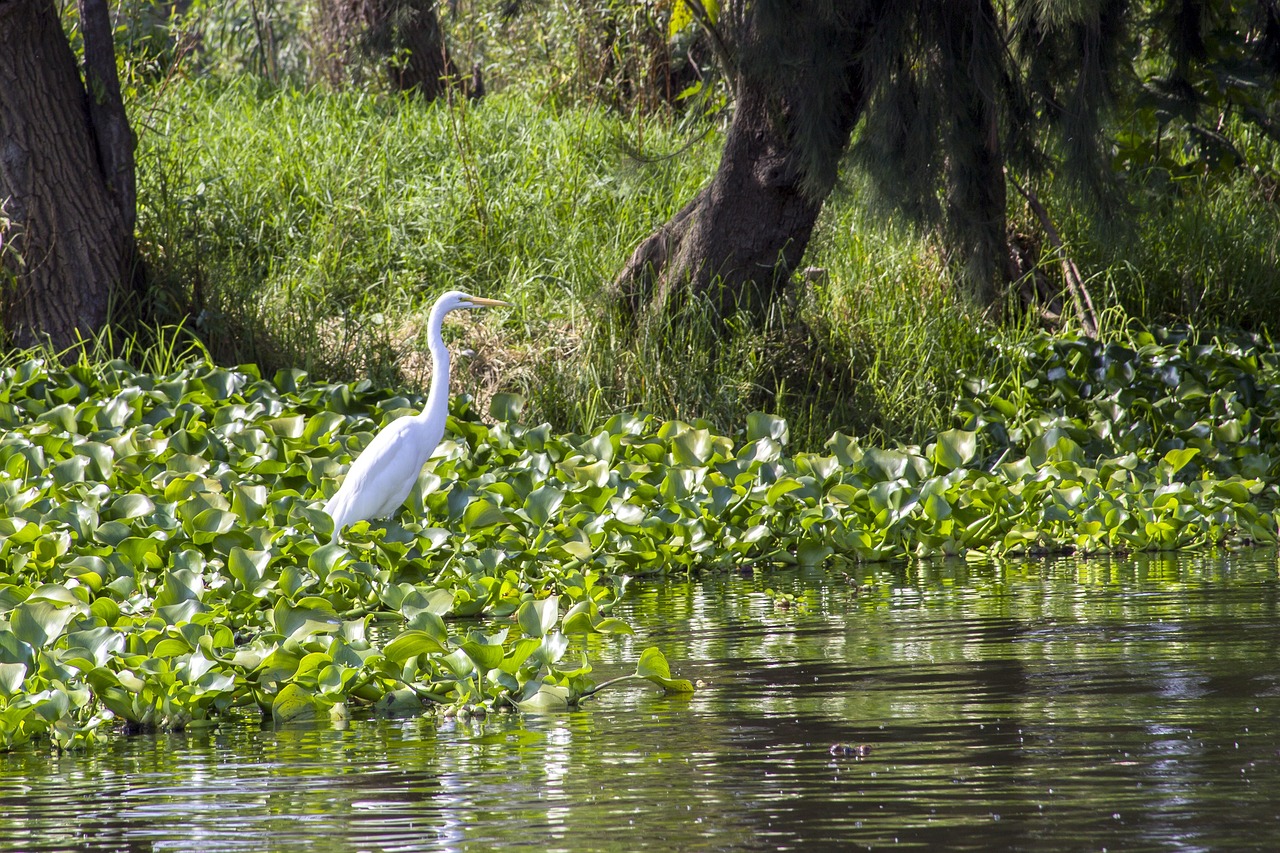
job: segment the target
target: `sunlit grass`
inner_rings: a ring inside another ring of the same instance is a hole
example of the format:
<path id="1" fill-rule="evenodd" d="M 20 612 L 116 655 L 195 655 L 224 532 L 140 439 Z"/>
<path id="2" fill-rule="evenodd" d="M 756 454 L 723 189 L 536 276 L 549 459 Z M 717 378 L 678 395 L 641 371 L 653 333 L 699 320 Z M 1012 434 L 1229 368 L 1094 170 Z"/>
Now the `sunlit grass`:
<path id="1" fill-rule="evenodd" d="M 316 378 L 421 388 L 427 379 L 421 330 L 425 308 L 443 289 L 456 288 L 512 300 L 517 309 L 450 326 L 446 333 L 477 357 L 459 363 L 458 387 L 480 397 L 510 389 L 528 397 L 528 413 L 565 430 L 588 431 L 617 411 L 642 411 L 689 420 L 704 418 L 723 431 L 741 429 L 750 411 L 767 410 L 788 418 L 796 447 L 818 448 L 837 429 L 880 440 L 920 441 L 949 426 L 960 375 L 1000 371 L 997 344 L 1024 340 L 1040 320 L 1014 304 L 997 324 L 953 288 L 950 263 L 937 242 L 896 221 L 871 214 L 855 178 L 827 203 L 804 263 L 812 268 L 764 324 L 729 323 L 729 333 L 713 329 L 696 311 L 665 328 L 634 331 L 610 312 L 602 294 L 635 245 L 691 197 L 714 171 L 722 138 L 706 118 L 621 117 L 600 108 L 553 106 L 512 90 L 477 103 L 429 104 L 350 92 L 278 91 L 241 82 L 223 87 L 180 82 L 133 108 L 140 128 L 141 236 L 160 322 L 186 320 L 217 362 L 303 368 Z M 1274 291 L 1279 213 L 1250 174 L 1183 184 L 1173 193 L 1152 185 L 1134 196 L 1141 207 L 1103 221 L 1050 185 L 1044 198 L 1113 333 L 1138 321 L 1265 326 L 1280 308 Z M 1016 199 L 1010 210 L 1015 224 L 1032 221 Z M 1061 279 L 1055 263 L 1044 261 L 1050 284 Z"/>

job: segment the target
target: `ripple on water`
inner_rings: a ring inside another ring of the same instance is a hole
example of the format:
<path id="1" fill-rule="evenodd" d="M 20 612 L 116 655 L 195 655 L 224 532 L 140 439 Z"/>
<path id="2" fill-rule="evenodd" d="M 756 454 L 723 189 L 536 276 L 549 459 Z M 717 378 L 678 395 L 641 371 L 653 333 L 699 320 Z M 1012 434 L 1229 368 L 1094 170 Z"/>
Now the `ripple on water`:
<path id="1" fill-rule="evenodd" d="M 355 720 L 341 727 L 266 728 L 243 722 L 206 731 L 113 738 L 89 751 L 53 756 L 30 748 L 0 757 L 0 851 L 111 850 L 615 850 L 840 849 L 881 846 L 988 850 L 1089 846 L 1116 849 L 1272 849 L 1280 844 L 1280 638 L 1274 555 L 1258 554 L 1253 563 L 1237 554 L 1217 565 L 1201 558 L 1155 564 L 1058 561 L 1001 568 L 952 566 L 881 572 L 863 590 L 816 572 L 644 584 L 621 607 L 641 637 L 593 652 L 599 679 L 629 671 L 641 647 L 660 644 L 679 674 L 705 683 L 693 697 L 663 697 L 647 686 L 608 690 L 576 713 L 502 716 L 439 727 L 429 720 Z M 779 608 L 762 590 L 766 583 L 805 602 L 801 608 Z"/>

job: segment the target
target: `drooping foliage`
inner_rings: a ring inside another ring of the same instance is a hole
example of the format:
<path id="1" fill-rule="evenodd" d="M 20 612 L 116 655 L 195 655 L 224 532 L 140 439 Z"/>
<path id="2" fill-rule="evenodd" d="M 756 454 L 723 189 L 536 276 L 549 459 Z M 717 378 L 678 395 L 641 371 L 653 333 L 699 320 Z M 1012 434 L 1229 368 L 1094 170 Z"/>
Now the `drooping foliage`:
<path id="1" fill-rule="evenodd" d="M 870 175 L 883 200 L 919 221 L 939 228 L 970 266 L 970 280 L 991 300 L 990 279 L 1013 272 L 1007 267 L 1005 168 L 1026 176 L 1054 172 L 1088 190 L 1095 200 L 1113 199 L 1113 146 L 1120 135 L 1123 150 L 1146 143 L 1144 164 L 1156 159 L 1159 135 L 1172 125 L 1181 135 L 1166 151 L 1188 142 L 1218 162 L 1226 152 L 1233 167 L 1249 158 L 1228 136 L 1236 118 L 1280 139 L 1275 97 L 1280 86 L 1280 22 L 1276 2 L 1129 2 L 1125 0 L 967 0 L 955 3 L 916 2 L 788 3 L 771 0 L 743 0 L 720 16 L 743 72 L 769 84 L 780 102 L 809 191 L 826 194 L 845 143 L 850 109 L 862 115 L 852 147 L 856 163 Z M 1132 118 L 1149 124 L 1134 138 Z"/>

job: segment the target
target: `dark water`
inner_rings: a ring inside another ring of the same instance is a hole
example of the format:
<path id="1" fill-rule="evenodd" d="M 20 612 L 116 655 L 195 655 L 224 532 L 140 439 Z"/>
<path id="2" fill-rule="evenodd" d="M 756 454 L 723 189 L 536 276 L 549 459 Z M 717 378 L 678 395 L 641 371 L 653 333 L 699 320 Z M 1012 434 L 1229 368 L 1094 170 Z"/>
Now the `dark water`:
<path id="1" fill-rule="evenodd" d="M 591 650 L 600 680 L 628 670 L 643 647 L 659 645 L 679 675 L 707 683 L 693 698 L 667 698 L 644 686 L 606 692 L 575 713 L 494 717 L 437 727 L 433 720 L 356 720 L 339 727 L 269 729 L 247 724 L 165 736 L 114 737 L 87 752 L 55 756 L 29 749 L 0 757 L 0 850 L 675 850 L 904 848 L 1142 850 L 1280 849 L 1280 617 L 1275 553 L 878 569 L 848 580 L 837 570 L 645 584 L 622 612 L 640 632 L 629 644 L 605 643 Z M 763 591 L 767 586 L 793 594 L 804 606 L 780 608 Z"/>

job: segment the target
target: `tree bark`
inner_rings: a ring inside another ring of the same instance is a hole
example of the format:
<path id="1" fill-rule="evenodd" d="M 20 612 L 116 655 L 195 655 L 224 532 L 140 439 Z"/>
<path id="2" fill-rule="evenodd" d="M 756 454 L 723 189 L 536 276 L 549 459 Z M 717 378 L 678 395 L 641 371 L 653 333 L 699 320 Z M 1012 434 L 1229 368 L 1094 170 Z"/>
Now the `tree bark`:
<path id="1" fill-rule="evenodd" d="M 718 318 L 724 318 L 740 310 L 758 318 L 763 315 L 803 256 L 822 205 L 833 187 L 839 159 L 864 103 L 856 49 L 848 50 L 849 63 L 838 73 L 802 72 L 793 86 L 779 96 L 777 82 L 755 69 L 737 74 L 735 110 L 718 169 L 711 181 L 689 203 L 639 245 L 612 285 L 613 299 L 630 315 L 665 315 L 691 297 L 705 300 Z M 830 125 L 837 142 L 824 147 L 821 162 L 802 162 L 795 138 L 799 100 L 830 106 Z"/>
<path id="2" fill-rule="evenodd" d="M 358 78 L 359 58 L 375 64 L 384 71 L 391 90 L 416 92 L 430 101 L 446 94 L 450 87 L 461 87 L 462 79 L 448 52 L 439 18 L 436 0 L 323 0 L 320 4 L 321 28 L 327 43 L 329 78 L 335 85 L 345 79 Z M 471 96 L 479 97 L 483 89 L 482 81 L 473 80 Z"/>
<path id="3" fill-rule="evenodd" d="M 126 116 L 117 73 L 112 24 L 106 0 L 79 0 L 81 25 L 84 36 L 84 74 L 90 120 L 93 129 L 98 157 L 108 190 L 121 214 L 125 230 L 132 236 L 136 222 L 135 140 Z"/>
<path id="4" fill-rule="evenodd" d="M 107 321 L 111 302 L 132 261 L 133 176 L 124 177 L 121 170 L 132 172 L 132 140 L 120 106 L 118 114 L 106 102 L 120 100 L 112 57 L 109 76 L 102 59 L 98 14 L 106 12 L 100 1 L 87 0 L 86 54 L 95 67 L 89 72 L 98 105 L 89 107 L 74 57 L 51 0 L 0 0 L 0 205 L 0 262 L 4 269 L 3 322 L 12 342 L 25 347 L 46 341 L 61 350 L 98 331 Z M 102 135 L 95 133 L 92 114 L 105 108 L 111 128 Z M 104 165 L 113 172 L 113 183 L 104 175 Z M 127 201 L 128 219 L 117 204 Z"/>
<path id="5" fill-rule="evenodd" d="M 400 29 L 397 44 L 399 56 L 392 56 L 388 62 L 388 74 L 392 88 L 397 91 L 414 91 L 430 101 L 446 94 L 448 88 L 460 84 L 458 71 L 448 53 L 434 0 L 411 0 L 405 4 L 409 16 Z"/>

